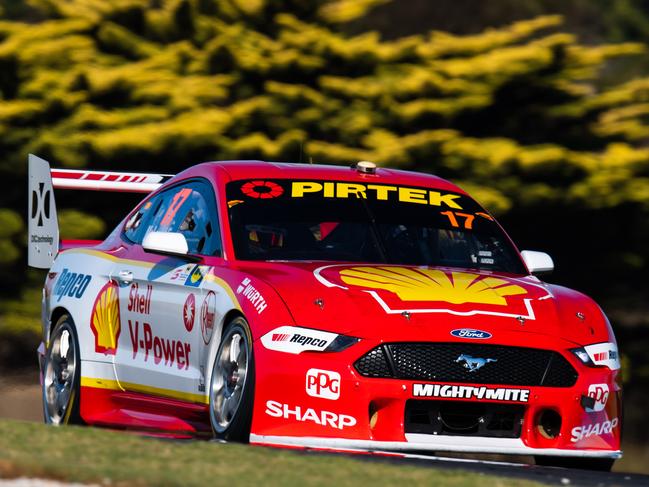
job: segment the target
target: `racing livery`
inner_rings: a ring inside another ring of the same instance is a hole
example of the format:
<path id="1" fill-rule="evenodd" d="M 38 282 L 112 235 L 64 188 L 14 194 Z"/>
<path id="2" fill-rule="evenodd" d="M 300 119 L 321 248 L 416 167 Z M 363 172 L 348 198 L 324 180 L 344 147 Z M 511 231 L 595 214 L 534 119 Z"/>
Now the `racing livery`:
<path id="1" fill-rule="evenodd" d="M 491 215 L 456 185 L 431 175 L 380 168 L 367 162 L 341 167 L 247 161 L 202 163 L 175 176 L 51 169 L 46 161 L 29 155 L 29 264 L 48 270 L 43 295 L 43 342 L 39 348 L 45 421 L 53 424 L 80 423 L 177 436 L 214 435 L 222 439 L 267 445 L 401 453 L 426 451 L 534 455 L 538 463 L 609 469 L 620 455 L 621 415 L 620 359 L 612 328 L 599 306 L 581 293 L 539 280 L 537 274 L 553 270 L 552 260 L 546 253 L 518 250 Z M 59 240 L 54 188 L 147 193 L 146 197 L 103 242 Z"/>

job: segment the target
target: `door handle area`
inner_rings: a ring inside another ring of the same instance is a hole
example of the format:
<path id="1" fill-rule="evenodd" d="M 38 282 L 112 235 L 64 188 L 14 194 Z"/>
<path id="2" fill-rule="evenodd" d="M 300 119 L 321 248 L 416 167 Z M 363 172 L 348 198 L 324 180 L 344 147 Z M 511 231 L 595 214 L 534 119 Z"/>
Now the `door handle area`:
<path id="1" fill-rule="evenodd" d="M 124 283 L 131 283 L 133 280 L 133 273 L 127 270 L 123 270 L 118 273 L 118 277 L 121 282 Z"/>

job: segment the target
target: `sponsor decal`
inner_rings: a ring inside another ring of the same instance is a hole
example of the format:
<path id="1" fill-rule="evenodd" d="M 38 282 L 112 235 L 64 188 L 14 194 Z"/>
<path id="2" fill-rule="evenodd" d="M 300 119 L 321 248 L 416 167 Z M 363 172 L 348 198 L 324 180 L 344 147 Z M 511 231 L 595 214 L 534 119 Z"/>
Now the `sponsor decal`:
<path id="1" fill-rule="evenodd" d="M 179 210 L 190 195 L 191 195 L 192 191 L 190 188 L 182 188 L 174 194 L 173 198 L 161 222 L 161 227 L 169 226 L 173 222 L 174 218 Z"/>
<path id="2" fill-rule="evenodd" d="M 394 265 L 355 266 L 339 265 L 327 265 L 314 270 L 314 276 L 323 286 L 362 291 L 370 295 L 386 314 L 420 313 L 445 313 L 461 316 L 482 315 L 528 319 L 532 320 L 536 319 L 532 304 L 537 300 L 550 296 L 546 289 L 528 279 L 498 277 L 474 272 L 422 267 L 406 267 Z"/>
<path id="3" fill-rule="evenodd" d="M 185 281 L 185 286 L 195 287 L 199 287 L 201 284 L 204 278 L 210 270 L 209 266 L 196 265 L 188 276 Z"/>
<path id="4" fill-rule="evenodd" d="M 347 268 L 340 271 L 340 279 L 346 284 L 372 290 L 384 290 L 395 294 L 403 302 L 424 301 L 439 301 L 457 304 L 473 303 L 506 306 L 508 296 L 528 294 L 525 289 L 504 279 L 486 276 L 465 272 L 454 272 L 423 268 L 412 268 L 393 266 L 381 266 L 379 267 L 357 267 Z"/>
<path id="5" fill-rule="evenodd" d="M 251 280 L 245 277 L 237 288 L 237 294 L 242 295 L 250 302 L 259 315 L 266 309 L 267 305 L 265 299 L 257 289 L 251 284 Z"/>
<path id="6" fill-rule="evenodd" d="M 292 407 L 286 404 L 270 400 L 266 402 L 266 408 L 265 413 L 271 417 L 289 419 L 302 422 L 311 422 L 321 426 L 330 427 L 342 430 L 346 427 L 353 427 L 357 422 L 355 418 L 351 416 L 327 411 L 317 411 L 311 408 L 303 408 L 299 406 Z"/>
<path id="7" fill-rule="evenodd" d="M 253 198 L 268 199 L 277 197 L 282 195 L 284 192 L 283 188 L 278 184 L 271 181 L 256 180 L 247 182 L 241 187 L 242 193 L 249 197 Z"/>
<path id="8" fill-rule="evenodd" d="M 489 339 L 493 336 L 491 333 L 480 330 L 465 328 L 460 329 L 451 330 L 450 334 L 455 337 L 459 338 L 470 339 Z"/>
<path id="9" fill-rule="evenodd" d="M 413 397 L 427 397 L 450 398 L 504 401 L 515 402 L 528 402 L 530 391 L 526 389 L 500 388 L 494 388 L 482 386 L 480 387 L 457 385 L 423 384 L 413 384 Z"/>
<path id="10" fill-rule="evenodd" d="M 215 315 L 215 307 L 216 299 L 214 291 L 209 291 L 204 300 L 201 309 L 201 329 L 203 340 L 205 344 L 209 343 L 214 329 Z"/>
<path id="11" fill-rule="evenodd" d="M 609 388 L 607 384 L 590 384 L 588 391 L 588 397 L 591 397 L 594 401 L 594 408 L 586 408 L 586 412 L 598 412 L 604 410 L 608 400 L 609 394 Z"/>
<path id="12" fill-rule="evenodd" d="M 185 327 L 188 332 L 192 331 L 194 325 L 195 315 L 195 297 L 193 293 L 190 293 L 187 297 L 183 307 L 183 320 Z"/>
<path id="13" fill-rule="evenodd" d="M 48 236 L 31 235 L 31 243 L 47 243 L 50 245 L 54 244 L 53 243 L 53 237 L 49 236 Z"/>
<path id="14" fill-rule="evenodd" d="M 37 221 L 37 226 L 42 228 L 44 219 L 49 220 L 50 218 L 50 211 L 53 206 L 51 199 L 51 190 L 45 190 L 45 184 L 42 182 L 38 182 L 38 191 L 34 190 L 32 192 L 32 208 L 31 219 Z M 33 236 L 31 241 L 34 243 Z"/>
<path id="15" fill-rule="evenodd" d="M 475 358 L 466 354 L 462 354 L 458 356 L 455 362 L 458 363 L 463 363 L 463 367 L 467 369 L 470 372 L 476 372 L 487 364 L 498 361 L 496 359 L 486 358 Z"/>
<path id="16" fill-rule="evenodd" d="M 614 429 L 618 426 L 619 421 L 617 417 L 613 419 L 598 423 L 587 425 L 577 426 L 571 430 L 571 442 L 575 443 L 593 436 L 599 436 L 605 434 L 612 434 Z"/>
<path id="17" fill-rule="evenodd" d="M 62 272 L 57 281 L 53 291 L 53 296 L 56 297 L 57 302 L 61 300 L 61 298 L 65 296 L 78 299 L 82 297 L 92 279 L 93 278 L 89 275 L 71 272 L 66 267 Z"/>
<path id="18" fill-rule="evenodd" d="M 378 184 L 370 184 L 339 182 L 294 181 L 291 185 L 291 197 L 300 198 L 311 194 L 315 194 L 328 198 L 356 198 L 371 199 L 381 201 L 394 201 L 435 206 L 444 206 L 455 209 L 462 209 L 457 200 L 462 197 L 456 194 L 446 193 L 428 189 Z"/>
<path id="19" fill-rule="evenodd" d="M 169 281 L 186 281 L 188 278 L 190 273 L 194 266 L 189 265 L 183 268 L 177 268 L 173 271 L 169 277 Z"/>
<path id="20" fill-rule="evenodd" d="M 341 377 L 339 373 L 334 371 L 330 371 L 312 368 L 307 371 L 306 378 L 306 391 L 309 396 L 326 399 L 336 400 L 340 397 Z"/>
<path id="21" fill-rule="evenodd" d="M 95 338 L 95 352 L 110 355 L 114 355 L 117 350 L 119 334 L 121 330 L 118 294 L 118 284 L 113 281 L 109 281 L 101 290 L 98 295 L 92 308 L 91 321 L 91 329 Z"/>
<path id="22" fill-rule="evenodd" d="M 618 370 L 621 366 L 617 346 L 616 344 L 609 342 L 600 343 L 586 346 L 584 348 L 591 360 L 596 365 L 602 365 L 607 367 L 612 370 Z"/>
<path id="23" fill-rule="evenodd" d="M 289 326 L 282 326 L 265 334 L 261 339 L 262 343 L 264 347 L 271 350 L 294 354 L 298 354 L 305 351 L 323 351 L 333 342 L 338 335 L 334 333 L 327 332 L 305 328 Z"/>
<path id="24" fill-rule="evenodd" d="M 129 300 L 127 306 L 128 311 L 146 315 L 150 314 L 151 298 L 153 288 L 150 284 L 146 286 L 146 291 L 140 292 L 138 283 L 131 284 L 129 295 Z"/>
<path id="25" fill-rule="evenodd" d="M 154 332 L 150 324 L 145 322 L 141 324 L 137 321 L 128 320 L 130 338 L 132 347 L 133 360 L 140 354 L 143 358 L 144 362 L 148 362 L 151 357 L 155 365 L 163 363 L 166 366 L 173 367 L 174 363 L 180 371 L 189 369 L 191 347 L 190 343 L 184 342 L 179 340 L 162 338 L 154 334 Z"/>

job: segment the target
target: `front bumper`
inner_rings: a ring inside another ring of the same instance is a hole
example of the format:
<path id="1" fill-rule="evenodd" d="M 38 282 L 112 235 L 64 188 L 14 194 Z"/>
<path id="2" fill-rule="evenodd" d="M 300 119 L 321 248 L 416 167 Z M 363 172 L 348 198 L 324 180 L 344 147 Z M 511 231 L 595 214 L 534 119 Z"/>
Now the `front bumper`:
<path id="1" fill-rule="evenodd" d="M 572 345 L 556 343 L 543 348 L 560 351 L 578 372 L 579 376 L 573 387 L 527 387 L 521 386 L 441 383 L 409 380 L 368 378 L 360 375 L 353 365 L 357 359 L 380 343 L 366 340 L 340 353 L 303 352 L 297 355 L 268 350 L 259 342 L 255 342 L 256 377 L 254 410 L 250 441 L 258 444 L 360 451 L 421 452 L 449 452 L 601 458 L 619 458 L 621 430 L 621 389 L 617 383 L 618 373 L 605 367 L 586 367 L 567 351 Z M 422 434 L 407 431 L 406 411 L 408 400 L 426 400 L 483 403 L 516 404 L 525 406 L 518 437 L 488 437 L 461 433 L 443 434 Z M 459 385 L 470 389 L 485 387 L 492 389 L 522 389 L 529 393 L 510 395 L 510 400 L 478 399 L 473 395 L 426 398 L 413 395 L 415 385 L 420 388 L 426 385 Z M 610 391 L 607 398 L 596 411 L 583 404 L 593 385 Z M 553 411 L 561 418 L 558 430 L 550 437 L 540 425 L 540 419 L 545 411 Z M 315 390 L 308 383 L 315 371 L 340 380 L 337 389 L 323 379 L 321 391 Z"/>

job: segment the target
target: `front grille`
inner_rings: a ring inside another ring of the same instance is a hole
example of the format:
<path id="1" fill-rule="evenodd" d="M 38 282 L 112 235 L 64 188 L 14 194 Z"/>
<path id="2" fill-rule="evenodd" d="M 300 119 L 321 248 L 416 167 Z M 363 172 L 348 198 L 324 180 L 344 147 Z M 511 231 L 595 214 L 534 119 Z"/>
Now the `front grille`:
<path id="1" fill-rule="evenodd" d="M 525 410 L 525 406 L 520 405 L 450 401 L 407 400 L 405 410 L 404 432 L 410 433 L 458 436 L 473 436 L 507 438 L 520 438 Z"/>
<path id="2" fill-rule="evenodd" d="M 554 351 L 520 347 L 512 347 L 497 345 L 450 343 L 395 343 L 381 345 L 367 353 L 355 363 L 356 370 L 365 377 L 389 378 L 443 382 L 511 385 L 524 386 L 570 387 L 575 384 L 578 374 L 569 362 L 560 354 Z M 473 359 L 493 359 L 488 363 L 472 372 L 468 367 L 466 360 L 459 359 L 463 355 Z"/>

